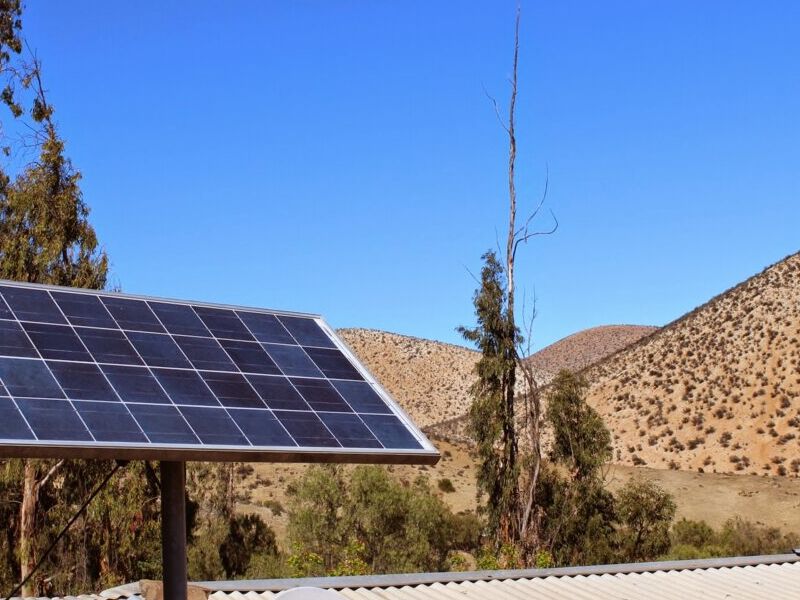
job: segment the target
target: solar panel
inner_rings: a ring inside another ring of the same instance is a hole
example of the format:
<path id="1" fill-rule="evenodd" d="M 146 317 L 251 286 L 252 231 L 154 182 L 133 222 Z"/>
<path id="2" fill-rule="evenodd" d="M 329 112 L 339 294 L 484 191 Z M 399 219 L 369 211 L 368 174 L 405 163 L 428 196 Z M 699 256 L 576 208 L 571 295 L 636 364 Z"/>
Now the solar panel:
<path id="1" fill-rule="evenodd" d="M 0 281 L 0 453 L 6 456 L 184 460 L 244 460 L 326 462 L 381 462 L 436 463 L 438 452 L 320 316 Z"/>

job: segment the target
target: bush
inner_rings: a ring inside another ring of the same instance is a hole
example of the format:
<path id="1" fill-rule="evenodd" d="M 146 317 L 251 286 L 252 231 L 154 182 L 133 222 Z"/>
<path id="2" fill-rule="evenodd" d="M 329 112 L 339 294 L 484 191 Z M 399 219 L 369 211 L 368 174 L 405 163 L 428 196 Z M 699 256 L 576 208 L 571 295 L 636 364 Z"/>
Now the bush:
<path id="1" fill-rule="evenodd" d="M 280 517 L 284 512 L 284 508 L 282 504 L 278 501 L 273 499 L 269 499 L 262 502 L 262 506 L 269 509 L 275 517 Z"/>
<path id="2" fill-rule="evenodd" d="M 440 491 L 447 493 L 451 493 L 455 492 L 455 488 L 452 482 L 449 478 L 443 478 L 438 480 L 437 486 Z"/>
<path id="3" fill-rule="evenodd" d="M 391 478 L 385 469 L 374 466 L 360 466 L 350 471 L 338 466 L 311 467 L 296 484 L 289 509 L 289 538 L 294 551 L 288 561 L 294 574 L 310 576 L 336 573 L 436 571 L 446 568 L 449 554 L 457 544 L 469 546 L 480 529 L 469 516 L 456 518 L 431 489 L 427 479 L 422 477 L 409 484 L 400 483 Z"/>
<path id="4" fill-rule="evenodd" d="M 693 546 L 698 548 L 713 543 L 715 532 L 705 521 L 696 521 L 683 518 L 674 524 L 672 530 L 672 544 L 678 546 L 682 545 Z"/>
<path id="5" fill-rule="evenodd" d="M 276 556 L 278 552 L 274 533 L 257 514 L 250 514 L 246 515 L 237 515 L 230 519 L 228 534 L 219 548 L 219 552 L 226 578 L 230 579 L 243 576 L 247 573 L 252 558 L 256 555 Z"/>
<path id="6" fill-rule="evenodd" d="M 737 518 L 726 521 L 721 530 L 716 531 L 703 521 L 679 520 L 673 527 L 671 535 L 672 545 L 669 552 L 661 558 L 673 560 L 730 556 L 742 556 L 783 553 L 790 552 L 800 541 L 800 537 L 794 534 L 783 534 L 779 529 Z"/>
<path id="7" fill-rule="evenodd" d="M 620 552 L 621 559 L 625 562 L 633 562 L 652 559 L 666 552 L 670 547 L 670 527 L 676 511 L 676 505 L 670 494 L 659 487 L 656 483 L 635 478 L 629 481 L 619 492 L 616 507 L 620 524 L 618 531 Z"/>

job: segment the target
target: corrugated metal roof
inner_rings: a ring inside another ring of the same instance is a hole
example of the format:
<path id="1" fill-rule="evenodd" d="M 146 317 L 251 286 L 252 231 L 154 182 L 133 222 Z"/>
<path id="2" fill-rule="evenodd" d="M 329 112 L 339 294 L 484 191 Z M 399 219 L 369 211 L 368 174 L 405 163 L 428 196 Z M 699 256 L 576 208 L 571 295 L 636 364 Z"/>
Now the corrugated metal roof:
<path id="1" fill-rule="evenodd" d="M 800 598 L 800 556 L 784 555 L 597 566 L 555 569 L 413 574 L 355 577 L 213 582 L 199 583 L 211 591 L 210 600 L 268 600 L 276 597 L 281 590 L 303 585 L 336 590 L 348 600 L 487 600 L 612 599 L 616 600 L 649 598 L 684 600 L 693 598 L 714 599 Z M 139 600 L 137 584 L 106 590 L 101 597 L 105 600 Z"/>

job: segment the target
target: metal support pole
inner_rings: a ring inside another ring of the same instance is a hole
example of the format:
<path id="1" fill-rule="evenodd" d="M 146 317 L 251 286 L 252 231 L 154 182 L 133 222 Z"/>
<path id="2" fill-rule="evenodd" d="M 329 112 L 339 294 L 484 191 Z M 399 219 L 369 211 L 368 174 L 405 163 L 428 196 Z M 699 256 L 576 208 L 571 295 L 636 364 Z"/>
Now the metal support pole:
<path id="1" fill-rule="evenodd" d="M 162 461 L 160 465 L 161 481 L 161 515 L 163 586 L 163 600 L 187 600 L 187 589 L 188 567 L 186 543 L 185 462 Z"/>

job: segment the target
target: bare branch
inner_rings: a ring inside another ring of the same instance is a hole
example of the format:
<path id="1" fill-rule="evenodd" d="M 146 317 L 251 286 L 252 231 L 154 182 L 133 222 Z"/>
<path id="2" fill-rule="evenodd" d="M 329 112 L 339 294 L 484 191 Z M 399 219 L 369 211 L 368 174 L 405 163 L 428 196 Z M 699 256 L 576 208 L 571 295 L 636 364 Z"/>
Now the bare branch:
<path id="1" fill-rule="evenodd" d="M 57 462 L 37 483 L 37 487 L 40 488 L 44 486 L 55 473 L 65 462 L 63 459 Z"/>
<path id="2" fill-rule="evenodd" d="M 495 114 L 500 125 L 508 134 L 509 132 L 508 128 L 503 121 L 497 101 L 494 97 L 489 94 L 485 87 L 482 84 L 482 88 L 485 94 L 492 104 L 494 109 Z"/>
<path id="3" fill-rule="evenodd" d="M 521 243 L 525 243 L 532 238 L 539 236 L 550 235 L 556 232 L 559 226 L 558 221 L 551 209 L 550 214 L 555 224 L 548 230 L 544 230 L 531 232 L 527 232 L 522 236 L 514 240 L 512 252 L 512 259 L 515 255 L 518 247 Z"/>
<path id="4" fill-rule="evenodd" d="M 480 285 L 480 281 L 465 264 L 462 263 L 462 265 L 467 272 L 473 279 L 478 285 Z"/>
<path id="5" fill-rule="evenodd" d="M 523 226 L 518 229 L 514 234 L 517 235 L 527 231 L 531 222 L 534 220 L 539 213 L 547 197 L 549 189 L 549 165 L 546 168 L 546 173 L 544 189 L 539 202 L 535 208 L 531 213 Z"/>

